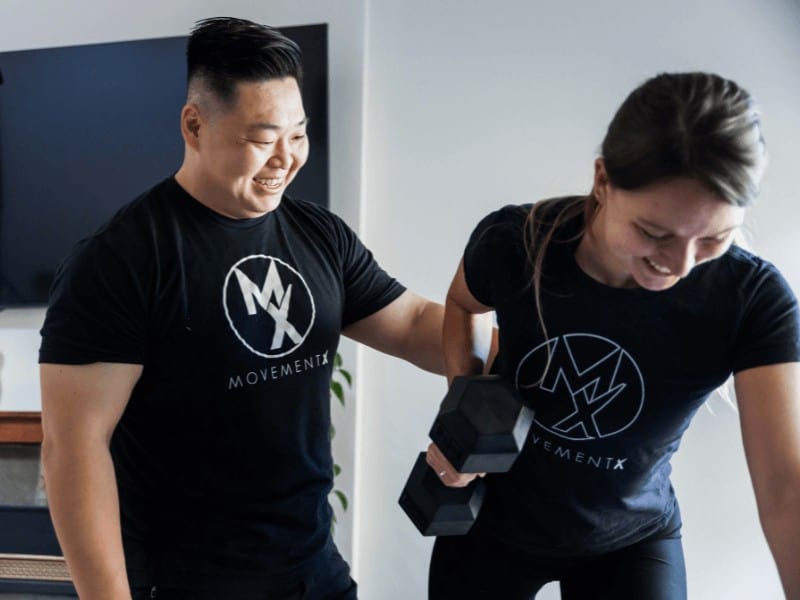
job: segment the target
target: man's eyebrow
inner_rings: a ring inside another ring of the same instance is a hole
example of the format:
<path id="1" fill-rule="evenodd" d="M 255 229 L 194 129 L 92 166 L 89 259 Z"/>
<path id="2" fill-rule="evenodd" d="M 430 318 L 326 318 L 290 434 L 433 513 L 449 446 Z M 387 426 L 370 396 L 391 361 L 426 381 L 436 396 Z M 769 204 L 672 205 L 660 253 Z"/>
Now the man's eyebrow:
<path id="1" fill-rule="evenodd" d="M 247 127 L 247 131 L 264 130 L 270 130 L 279 131 L 283 129 L 283 127 L 271 123 L 265 122 L 260 123 L 255 123 Z M 306 117 L 299 122 L 293 127 L 303 126 L 308 124 L 310 118 Z"/>

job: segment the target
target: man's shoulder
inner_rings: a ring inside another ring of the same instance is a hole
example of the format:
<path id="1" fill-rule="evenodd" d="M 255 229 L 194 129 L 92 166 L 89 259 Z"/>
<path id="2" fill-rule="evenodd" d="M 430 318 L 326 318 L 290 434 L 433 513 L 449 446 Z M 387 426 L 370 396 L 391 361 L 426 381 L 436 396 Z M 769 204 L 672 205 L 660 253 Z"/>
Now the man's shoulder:
<path id="1" fill-rule="evenodd" d="M 342 220 L 328 208 L 320 204 L 290 195 L 284 195 L 281 203 L 281 207 L 288 212 L 299 214 L 306 215 L 320 219 L 332 221 Z"/>
<path id="2" fill-rule="evenodd" d="M 176 195 L 177 184 L 171 177 L 156 184 L 123 204 L 111 218 L 96 233 L 100 233 L 111 227 L 128 226 L 148 221 L 163 215 L 166 209 L 170 208 L 176 203 L 172 201 Z"/>
<path id="3" fill-rule="evenodd" d="M 172 190 L 169 180 L 164 180 L 123 204 L 116 213 L 95 231 L 77 242 L 69 256 L 74 260 L 90 255 L 101 254 L 109 254 L 121 258 L 126 257 L 129 261 L 137 258 L 146 259 L 147 249 L 152 248 L 154 242 L 164 236 L 159 232 L 169 220 L 168 213 L 171 209 L 169 200 Z"/>
<path id="4" fill-rule="evenodd" d="M 281 210 L 283 215 L 295 222 L 301 227 L 306 235 L 318 234 L 328 238 L 333 237 L 338 239 L 352 235 L 356 235 L 344 219 L 326 207 L 316 203 L 286 195 L 281 202 Z"/>

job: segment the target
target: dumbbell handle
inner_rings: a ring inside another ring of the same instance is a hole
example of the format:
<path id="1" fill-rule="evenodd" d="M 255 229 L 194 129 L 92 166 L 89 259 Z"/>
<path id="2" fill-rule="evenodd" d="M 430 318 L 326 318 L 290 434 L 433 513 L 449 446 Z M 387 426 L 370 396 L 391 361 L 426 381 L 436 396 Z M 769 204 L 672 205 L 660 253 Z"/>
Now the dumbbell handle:
<path id="1" fill-rule="evenodd" d="M 454 468 L 461 473 L 501 473 L 510 470 L 526 439 L 533 421 L 533 411 L 525 404 L 512 382 L 497 375 L 455 376 L 429 433 L 431 439 Z"/>
<path id="2" fill-rule="evenodd" d="M 485 483 L 477 479 L 464 487 L 450 487 L 445 485 L 426 462 L 426 452 L 419 454 L 399 500 L 401 506 L 423 536 L 463 535 L 468 532 L 479 512 L 485 495 Z M 431 520 L 427 515 L 437 513 L 437 519 Z"/>
<path id="3" fill-rule="evenodd" d="M 522 402 L 512 383 L 497 376 L 455 377 L 430 431 L 430 437 L 453 468 L 462 473 L 507 472 L 518 455 L 533 420 L 533 414 Z M 450 487 L 445 485 L 436 472 L 428 466 L 424 452 L 419 455 L 399 500 L 401 506 L 423 535 L 461 535 L 467 533 L 476 519 L 485 495 L 485 483 L 478 479 L 463 487 Z"/>

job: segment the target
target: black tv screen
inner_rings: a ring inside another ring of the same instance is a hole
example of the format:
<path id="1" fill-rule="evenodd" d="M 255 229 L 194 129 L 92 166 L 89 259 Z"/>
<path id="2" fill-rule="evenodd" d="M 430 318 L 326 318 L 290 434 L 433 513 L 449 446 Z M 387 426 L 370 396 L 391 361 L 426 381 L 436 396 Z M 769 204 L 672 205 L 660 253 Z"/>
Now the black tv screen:
<path id="1" fill-rule="evenodd" d="M 0 262 L 0 308 L 46 305 L 54 272 L 74 244 L 95 231 L 121 207 L 153 185 L 176 172 L 183 158 L 183 143 L 179 128 L 179 118 L 186 94 L 185 36 L 0 53 Z M 326 24 L 281 28 L 282 32 L 297 42 L 304 54 L 303 98 L 309 121 L 310 158 L 288 190 L 291 195 L 329 206 L 327 67 L 327 28 Z"/>

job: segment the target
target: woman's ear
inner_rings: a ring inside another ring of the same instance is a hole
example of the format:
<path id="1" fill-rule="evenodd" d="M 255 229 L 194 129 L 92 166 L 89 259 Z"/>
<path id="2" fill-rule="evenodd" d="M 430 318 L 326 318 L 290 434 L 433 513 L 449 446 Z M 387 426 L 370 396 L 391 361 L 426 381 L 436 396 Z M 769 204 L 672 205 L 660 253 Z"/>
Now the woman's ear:
<path id="1" fill-rule="evenodd" d="M 604 159 L 602 157 L 595 159 L 594 168 L 594 182 L 592 190 L 592 194 L 596 201 L 601 206 L 605 204 L 609 191 L 610 185 L 604 163 Z"/>

